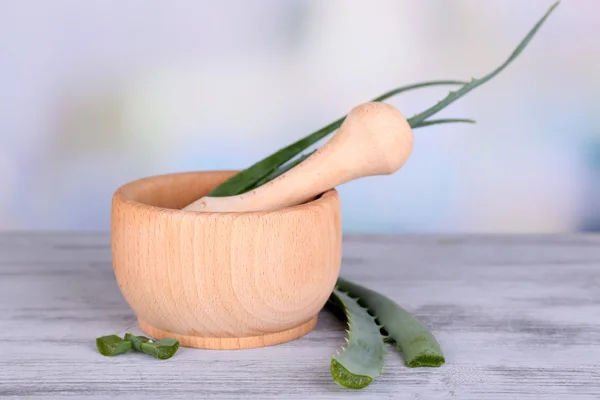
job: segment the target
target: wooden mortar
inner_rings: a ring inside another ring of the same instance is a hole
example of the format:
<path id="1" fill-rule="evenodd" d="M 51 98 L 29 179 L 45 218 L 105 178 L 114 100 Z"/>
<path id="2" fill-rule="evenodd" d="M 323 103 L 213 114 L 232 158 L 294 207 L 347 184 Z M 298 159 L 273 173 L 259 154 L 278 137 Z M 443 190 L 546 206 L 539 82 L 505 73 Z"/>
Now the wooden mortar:
<path id="1" fill-rule="evenodd" d="M 184 206 L 207 194 L 237 171 L 203 171 L 155 176 L 130 182 L 117 190 L 112 199 L 111 234 L 114 273 L 122 294 L 137 316 L 140 328 L 148 335 L 159 340 L 166 337 L 178 338 L 182 346 L 211 349 L 238 349 L 268 346 L 296 339 L 311 331 L 334 286 L 340 271 L 342 242 L 340 202 L 336 189 L 329 190 L 310 202 L 274 211 L 222 213 L 183 211 Z"/>

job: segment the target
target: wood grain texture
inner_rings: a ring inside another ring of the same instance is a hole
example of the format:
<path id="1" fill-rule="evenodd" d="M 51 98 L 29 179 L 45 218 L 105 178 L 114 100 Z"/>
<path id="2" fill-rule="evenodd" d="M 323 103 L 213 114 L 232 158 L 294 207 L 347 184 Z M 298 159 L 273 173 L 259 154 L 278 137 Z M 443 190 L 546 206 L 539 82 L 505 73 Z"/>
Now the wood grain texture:
<path id="1" fill-rule="evenodd" d="M 353 391 L 334 385 L 329 372 L 330 356 L 344 344 L 344 325 L 326 310 L 321 312 L 316 328 L 298 340 L 271 347 L 231 351 L 182 348 L 172 359 L 162 361 L 137 353 L 108 358 L 98 354 L 93 340 L 104 334 L 140 333 L 135 315 L 121 295 L 112 271 L 109 234 L 75 233 L 0 233 L 0 398 L 19 399 L 324 399 L 600 399 L 600 237 L 591 235 L 535 236 L 344 236 L 342 275 L 387 294 L 421 319 L 434 332 L 444 350 L 448 363 L 437 369 L 409 369 L 403 365 L 401 355 L 393 351 L 382 376 L 362 391 Z"/>
<path id="2" fill-rule="evenodd" d="M 394 173 L 408 160 L 413 148 L 413 132 L 408 122 L 396 107 L 383 102 L 368 102 L 355 107 L 349 112 L 336 134 L 314 153 L 298 165 L 278 177 L 255 189 L 239 195 L 223 197 L 202 197 L 185 207 L 184 210 L 203 212 L 235 212 L 269 210 L 279 209 L 306 202 L 318 195 L 349 181 L 363 177 L 378 175 L 385 175 Z"/>
<path id="3" fill-rule="evenodd" d="M 157 339 L 168 337 L 178 339 L 182 346 L 212 349 L 239 349 L 274 345 L 303 336 L 315 326 L 319 311 L 323 308 L 334 286 L 340 270 L 342 237 L 339 196 L 335 190 L 330 190 L 312 202 L 275 211 L 234 213 L 198 213 L 179 210 L 178 205 L 187 199 L 205 194 L 235 172 L 196 172 L 156 176 L 135 181 L 125 185 L 114 194 L 112 205 L 112 258 L 117 282 L 127 302 L 136 313 L 143 331 Z"/>

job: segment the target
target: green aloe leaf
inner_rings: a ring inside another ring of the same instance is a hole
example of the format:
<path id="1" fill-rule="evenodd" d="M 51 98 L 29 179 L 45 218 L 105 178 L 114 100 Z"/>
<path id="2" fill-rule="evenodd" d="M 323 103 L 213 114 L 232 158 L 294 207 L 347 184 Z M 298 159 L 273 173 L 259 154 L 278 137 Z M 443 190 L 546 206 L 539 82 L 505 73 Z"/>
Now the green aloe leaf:
<path id="1" fill-rule="evenodd" d="M 416 318 L 403 308 L 389 298 L 372 290 L 340 277 L 337 282 L 337 287 L 351 296 L 359 299 L 359 304 L 365 307 L 376 316 L 391 341 L 395 342 L 396 348 L 404 354 L 405 362 L 408 367 L 438 367 L 445 363 L 445 358 L 438 342 L 432 333 Z"/>
<path id="2" fill-rule="evenodd" d="M 422 127 L 424 127 L 432 125 L 450 123 L 476 123 L 476 121 L 471 119 L 466 119 L 448 118 L 448 119 L 426 120 L 417 125 L 412 127 L 414 129 Z"/>
<path id="3" fill-rule="evenodd" d="M 508 59 L 497 68 L 490 73 L 479 79 L 473 79 L 468 83 L 458 90 L 454 92 L 450 92 L 445 98 L 430 108 L 408 119 L 409 125 L 412 127 L 421 124 L 426 119 L 440 111 L 477 87 L 485 83 L 497 75 L 515 59 L 523 51 L 553 10 L 560 4 L 560 0 L 551 6 L 544 16 L 540 19 L 516 48 L 512 53 Z"/>
<path id="4" fill-rule="evenodd" d="M 285 164 L 264 178 L 260 180 L 248 190 L 250 190 L 259 187 L 268 182 L 274 179 L 293 168 L 312 155 L 316 150 L 306 153 L 297 158 Z"/>
<path id="5" fill-rule="evenodd" d="M 286 163 L 255 183 L 245 191 L 249 191 L 259 187 L 283 174 L 299 164 L 312 155 L 316 150 L 310 152 L 302 155 Z M 452 123 L 476 123 L 476 121 L 471 119 L 447 118 L 449 119 L 443 119 L 431 120 L 425 121 L 418 125 L 412 128 L 417 128 L 424 127 L 437 124 Z"/>
<path id="6" fill-rule="evenodd" d="M 468 82 L 456 80 L 440 80 L 438 81 L 429 81 L 406 85 L 398 88 L 393 89 L 371 100 L 371 102 L 380 102 L 398 94 L 411 90 L 417 89 L 425 87 L 445 85 L 464 85 L 468 83 Z"/>
<path id="7" fill-rule="evenodd" d="M 99 353 L 105 356 L 113 356 L 126 353 L 132 348 L 132 344 L 130 340 L 126 340 L 116 335 L 105 335 L 107 336 L 98 337 L 96 340 L 96 345 Z"/>
<path id="8" fill-rule="evenodd" d="M 276 171 L 284 164 L 309 147 L 325 137 L 340 127 L 344 120 L 345 116 L 315 132 L 293 143 L 234 175 L 210 192 L 209 196 L 217 197 L 237 195 L 245 192 L 256 186 L 257 183 Z M 523 51 L 545 21 L 560 2 L 560 0 L 553 4 L 543 17 L 537 23 L 521 42 L 506 61 L 493 71 L 480 79 L 473 79 L 467 83 L 459 81 L 432 81 L 413 84 L 394 89 L 375 98 L 371 101 L 382 101 L 394 95 L 413 89 L 437 85 L 452 85 L 459 84 L 464 85 L 458 90 L 450 93 L 435 105 L 424 111 L 408 119 L 409 125 L 413 127 L 420 127 L 429 125 L 424 124 L 425 120 L 440 111 L 472 90 L 490 80 L 498 74 L 512 62 Z"/>
<path id="9" fill-rule="evenodd" d="M 380 331 L 380 326 L 376 323 L 375 318 L 352 297 L 336 288 L 331 295 L 329 304 L 343 311 L 346 317 L 348 328 L 347 348 L 343 348 L 341 353 L 333 354 L 330 369 L 334 381 L 341 386 L 353 389 L 360 389 L 367 386 L 382 373 L 387 354 L 384 339 Z"/>
<path id="10" fill-rule="evenodd" d="M 231 196 L 240 194 L 252 189 L 257 183 L 270 174 L 274 173 L 278 168 L 309 147 L 325 137 L 340 127 L 345 118 L 345 116 L 326 126 L 259 161 L 228 179 L 210 192 L 208 196 L 215 197 Z M 371 101 L 381 101 L 400 93 L 415 89 L 429 86 L 444 85 L 462 85 L 466 82 L 449 80 L 443 80 L 441 81 L 431 81 L 413 84 L 397 88 L 387 92 L 375 98 Z"/>
<path id="11" fill-rule="evenodd" d="M 179 341 L 175 339 L 171 338 L 165 338 L 156 342 L 152 341 L 142 341 L 140 344 L 141 351 L 147 354 L 163 360 L 167 359 L 173 356 L 177 351 L 179 347 Z"/>
<path id="12" fill-rule="evenodd" d="M 143 336 L 138 336 L 134 335 L 131 333 L 126 333 L 124 337 L 126 341 L 127 340 L 131 341 L 133 349 L 140 352 L 142 351 L 141 346 L 142 343 L 149 342 L 151 339 L 147 337 Z"/>

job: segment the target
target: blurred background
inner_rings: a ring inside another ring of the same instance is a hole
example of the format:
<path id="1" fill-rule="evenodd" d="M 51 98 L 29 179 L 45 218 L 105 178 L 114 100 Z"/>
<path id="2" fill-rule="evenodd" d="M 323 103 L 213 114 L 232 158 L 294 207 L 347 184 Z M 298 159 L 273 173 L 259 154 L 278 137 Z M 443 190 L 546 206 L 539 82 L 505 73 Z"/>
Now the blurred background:
<path id="1" fill-rule="evenodd" d="M 208 169 L 241 169 L 344 115 L 353 107 L 395 87 L 424 80 L 481 77 L 503 62 L 554 1 L 490 0 L 252 0 L 196 1 L 0 0 L 0 230 L 109 230 L 111 197 L 117 187 L 133 179 L 172 172 Z M 497 77 L 467 95 L 435 117 L 474 117 L 476 125 L 450 124 L 416 129 L 414 152 L 405 166 L 393 176 L 371 177 L 340 186 L 344 231 L 372 233 L 437 232 L 567 232 L 600 231 L 600 0 L 563 0 L 519 58 Z M 427 108 L 445 96 L 450 86 L 413 91 L 388 100 L 408 116 Z"/>

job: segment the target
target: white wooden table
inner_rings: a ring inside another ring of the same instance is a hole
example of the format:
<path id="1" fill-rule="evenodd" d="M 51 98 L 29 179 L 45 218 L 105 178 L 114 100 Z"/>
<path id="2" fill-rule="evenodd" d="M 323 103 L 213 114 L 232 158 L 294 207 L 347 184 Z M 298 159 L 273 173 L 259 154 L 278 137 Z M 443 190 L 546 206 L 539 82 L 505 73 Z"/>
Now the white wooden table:
<path id="1" fill-rule="evenodd" d="M 344 324 L 327 311 L 322 311 L 317 328 L 303 338 L 277 346 L 252 350 L 216 351 L 181 348 L 172 359 L 161 361 L 139 353 L 104 358 L 97 352 L 94 338 L 108 334 L 140 333 L 133 314 L 120 294 L 112 273 L 109 235 L 84 233 L 0 233 L 0 398 L 80 399 L 95 398 L 170 399 L 324 399 L 345 398 L 370 399 L 600 399 L 600 236 L 584 235 L 554 236 L 345 236 L 342 275 L 389 295 L 423 321 L 439 339 L 448 362 L 440 368 L 408 369 L 396 351 L 389 358 L 384 374 L 366 388 L 358 391 L 341 388 L 331 380 L 329 369 L 330 356 L 344 343 Z"/>

